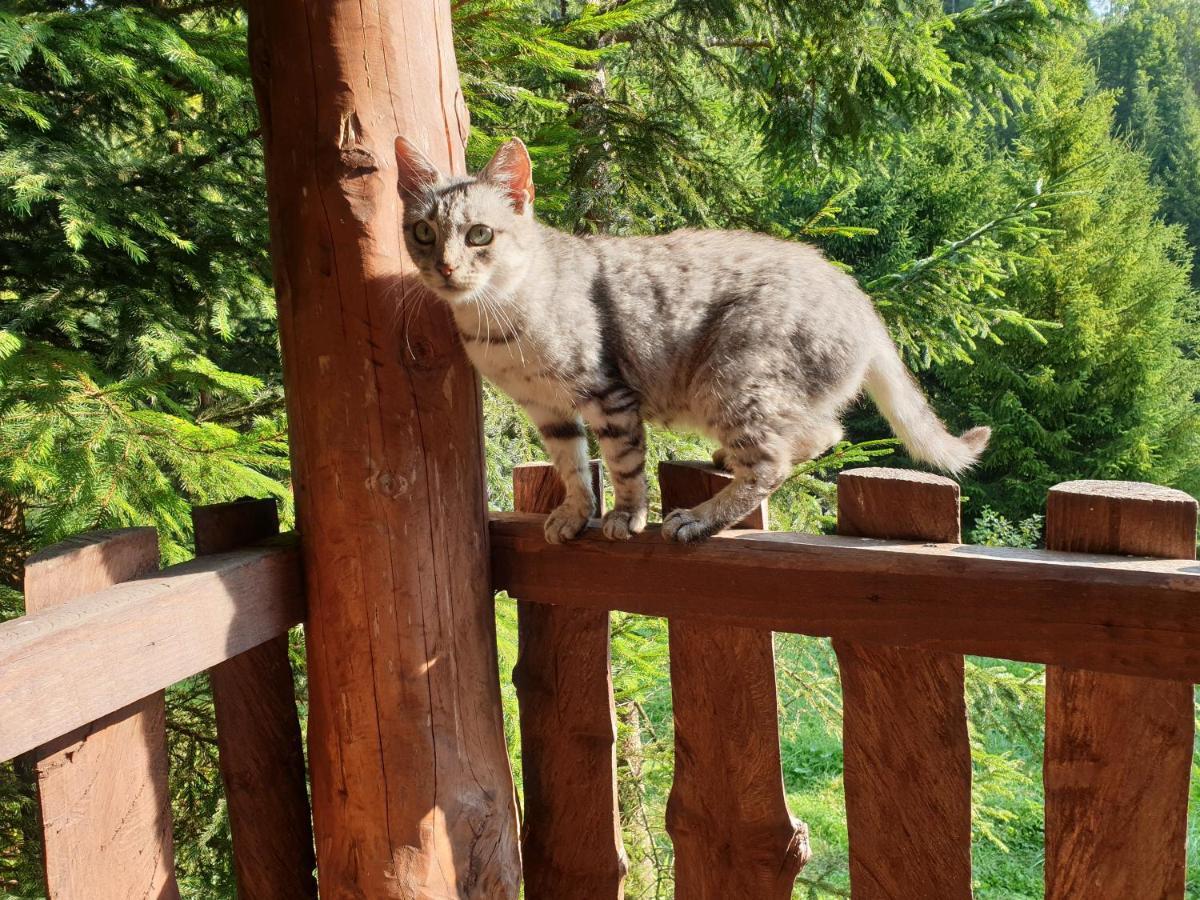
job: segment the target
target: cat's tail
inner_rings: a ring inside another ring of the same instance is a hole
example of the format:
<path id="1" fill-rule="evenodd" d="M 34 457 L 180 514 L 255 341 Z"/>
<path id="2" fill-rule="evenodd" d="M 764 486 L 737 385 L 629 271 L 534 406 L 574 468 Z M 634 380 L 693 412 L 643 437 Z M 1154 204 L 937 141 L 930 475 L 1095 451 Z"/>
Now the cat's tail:
<path id="1" fill-rule="evenodd" d="M 866 389 L 912 457 L 954 474 L 960 473 L 975 464 L 988 443 L 991 432 L 987 426 L 974 427 L 957 437 L 951 434 L 930 406 L 910 373 L 889 341 L 879 351 L 866 372 Z"/>

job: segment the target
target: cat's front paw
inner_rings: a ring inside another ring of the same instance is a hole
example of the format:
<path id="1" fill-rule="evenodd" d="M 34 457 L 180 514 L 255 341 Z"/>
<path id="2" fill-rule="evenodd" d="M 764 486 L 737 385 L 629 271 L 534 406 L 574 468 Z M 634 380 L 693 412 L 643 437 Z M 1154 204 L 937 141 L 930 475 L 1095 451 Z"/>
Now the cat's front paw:
<path id="1" fill-rule="evenodd" d="M 602 530 L 606 538 L 613 540 L 627 540 L 634 534 L 642 532 L 646 526 L 647 518 L 646 510 L 633 510 L 613 509 L 605 514 L 602 521 Z"/>
<path id="2" fill-rule="evenodd" d="M 576 537 L 587 524 L 589 516 L 567 501 L 559 506 L 550 513 L 545 522 L 544 531 L 546 539 L 549 543 L 558 544 L 569 541 Z"/>
<path id="3" fill-rule="evenodd" d="M 662 531 L 663 539 L 685 543 L 705 540 L 720 530 L 720 525 L 709 522 L 696 515 L 692 509 L 675 509 L 663 520 Z"/>

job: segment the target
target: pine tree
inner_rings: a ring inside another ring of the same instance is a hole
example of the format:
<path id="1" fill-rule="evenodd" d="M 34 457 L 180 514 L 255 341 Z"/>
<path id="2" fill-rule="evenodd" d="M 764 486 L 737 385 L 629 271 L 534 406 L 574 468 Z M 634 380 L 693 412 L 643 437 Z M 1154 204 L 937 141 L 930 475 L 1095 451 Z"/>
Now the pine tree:
<path id="1" fill-rule="evenodd" d="M 1191 0 L 1137 0 L 1115 9 L 1089 44 L 1089 55 L 1095 60 L 1100 85 L 1117 92 L 1113 123 L 1115 134 L 1129 137 L 1149 158 L 1151 175 L 1162 188 L 1162 211 L 1167 220 L 1183 225 L 1192 248 L 1200 248 L 1200 10 Z M 1193 255 L 1193 283 L 1200 286 L 1200 255 Z"/>
<path id="2" fill-rule="evenodd" d="M 177 13 L 164 5 L 137 8 L 120 4 L 16 3 L 0 13 L 0 416 L 0 496 L 19 499 L 31 541 L 42 544 L 85 529 L 157 523 L 167 559 L 181 559 L 189 542 L 188 505 L 250 494 L 287 497 L 285 446 L 261 194 L 262 170 L 240 13 L 216 4 Z"/>
<path id="3" fill-rule="evenodd" d="M 1164 224 L 1159 217 L 1160 192 L 1151 181 L 1149 160 L 1110 137 L 1112 96 L 1096 91 L 1087 64 L 1070 57 L 1045 70 L 1038 89 L 1046 102 L 1023 116 L 1019 163 L 1028 172 L 1072 179 L 1075 193 L 1055 207 L 1051 221 L 1054 230 L 1028 252 L 1029 259 L 1005 285 L 1007 300 L 1029 315 L 1061 325 L 1043 332 L 1045 343 L 1022 339 L 981 347 L 970 366 L 957 366 L 938 373 L 969 417 L 993 424 L 995 437 L 988 454 L 966 489 L 973 499 L 1016 519 L 1041 510 L 1046 488 L 1059 481 L 1082 477 L 1155 481 L 1194 491 L 1200 488 L 1197 452 L 1200 447 L 1200 423 L 1194 399 L 1200 384 L 1200 364 L 1189 352 L 1197 340 L 1188 281 L 1191 253 L 1181 227 Z"/>

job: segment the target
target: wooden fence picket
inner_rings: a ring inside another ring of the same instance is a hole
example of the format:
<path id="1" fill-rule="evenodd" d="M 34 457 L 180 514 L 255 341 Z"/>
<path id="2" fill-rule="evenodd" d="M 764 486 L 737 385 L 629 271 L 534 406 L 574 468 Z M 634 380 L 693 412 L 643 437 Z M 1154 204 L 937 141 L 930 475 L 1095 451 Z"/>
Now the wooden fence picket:
<path id="1" fill-rule="evenodd" d="M 788 900 L 796 877 L 809 856 L 807 827 L 793 818 L 787 806 L 781 771 L 774 661 L 774 635 L 769 631 L 708 624 L 681 618 L 669 622 L 670 661 L 675 730 L 675 772 L 667 809 L 667 828 L 675 848 L 675 889 L 678 900 Z M 664 511 L 696 504 L 717 493 L 732 477 L 708 464 L 661 463 L 659 471 Z M 765 504 L 739 527 L 766 528 Z"/>
<path id="2" fill-rule="evenodd" d="M 834 639 L 842 679 L 844 777 L 850 856 L 851 895 L 857 900 L 934 897 L 947 900 L 971 898 L 971 764 L 964 696 L 964 661 L 960 655 Z M 838 478 L 838 531 L 839 535 L 954 543 L 960 540 L 959 485 L 943 477 L 906 470 L 871 468 L 844 472 Z"/>
<path id="3" fill-rule="evenodd" d="M 40 747 L 35 753 L 35 767 L 42 818 L 47 896 L 51 900 L 177 900 L 179 892 L 175 877 L 171 811 L 167 783 L 164 694 L 161 690 Z M 52 546 L 30 558 L 25 571 L 26 613 L 36 613 L 156 571 L 159 557 L 156 532 L 148 527 L 86 534 Z"/>
<path id="4" fill-rule="evenodd" d="M 583 610 L 518 601 L 519 654 L 513 677 L 520 706 L 524 800 L 522 851 L 526 897 L 530 900 L 621 900 L 627 866 L 617 805 L 615 741 L 616 725 L 610 665 L 609 613 L 605 610 Z M 564 499 L 563 485 L 551 464 L 537 463 L 515 467 L 513 477 L 515 506 L 518 511 L 549 513 Z M 599 462 L 591 463 L 595 496 L 602 498 Z"/>
<path id="5" fill-rule="evenodd" d="M 1047 900 L 1118 900 L 1184 897 L 1189 781 L 1193 756 L 1195 707 L 1191 682 L 1101 673 L 1051 665 L 1046 674 L 1045 817 L 1045 872 Z M 1051 550 L 1195 559 L 1197 503 L 1189 494 L 1153 485 L 1079 480 L 1058 485 L 1048 493 L 1045 546 Z M 1121 654 L 1121 645 L 1114 640 L 1111 653 Z"/>
<path id="6" fill-rule="evenodd" d="M 316 900 L 315 859 L 305 766 L 286 632 L 209 669 L 216 717 L 220 767 L 228 806 L 239 900 Z M 194 508 L 192 512 L 197 556 L 220 553 L 248 546 L 278 533 L 276 501 L 271 499 L 238 501 Z"/>

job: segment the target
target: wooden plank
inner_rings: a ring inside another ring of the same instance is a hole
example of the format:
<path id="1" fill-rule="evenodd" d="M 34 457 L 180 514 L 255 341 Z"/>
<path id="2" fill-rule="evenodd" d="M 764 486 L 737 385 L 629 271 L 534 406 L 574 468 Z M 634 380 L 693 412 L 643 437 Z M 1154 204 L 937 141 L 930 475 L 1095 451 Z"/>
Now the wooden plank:
<path id="1" fill-rule="evenodd" d="M 670 663 L 675 735 L 675 772 L 666 812 L 666 825 L 675 849 L 675 895 L 690 900 L 788 900 L 797 875 L 810 856 L 807 827 L 788 811 L 782 777 L 778 730 L 773 634 L 767 631 L 673 619 L 669 623 Z M 725 486 L 733 477 L 708 464 L 661 463 L 659 469 L 664 511 L 702 503 Z M 766 504 L 739 525 L 758 529 L 766 528 Z"/>
<path id="2" fill-rule="evenodd" d="M 851 894 L 855 898 L 936 897 L 942 900 L 971 897 L 971 763 L 964 693 L 963 656 L 835 639 L 842 683 L 844 780 L 850 855 Z M 960 540 L 959 487 L 948 478 L 907 470 L 869 468 L 840 473 L 838 481 L 838 530 L 841 535 L 955 543 Z"/>
<path id="3" fill-rule="evenodd" d="M 281 544 L 213 556 L 172 567 L 160 573 L 98 591 L 0 625 L 0 759 L 8 759 L 91 722 L 287 631 L 302 619 L 304 611 L 298 550 L 290 540 L 280 537 Z M 34 563 L 53 562 L 49 557 L 35 557 Z"/>
<path id="4" fill-rule="evenodd" d="M 446 305 L 425 293 L 404 248 L 394 140 L 404 134 L 448 175 L 463 175 L 469 122 L 455 64 L 450 0 L 250 0 L 250 64 L 263 130 L 274 276 L 289 418 L 289 439 L 310 609 L 306 630 L 310 699 L 308 734 L 320 893 L 327 897 L 518 897 L 520 876 L 519 841 L 513 784 L 505 747 L 489 584 L 480 382 L 465 356 Z"/>
<path id="5" fill-rule="evenodd" d="M 37 748 L 34 757 L 42 821 L 47 895 L 50 900 L 86 897 L 102 900 L 168 900 L 180 897 L 174 871 L 163 692 L 158 691 Z M 33 613 L 62 607 L 76 598 L 155 571 L 158 565 L 157 535 L 151 528 L 88 534 L 57 545 L 30 558 L 25 570 L 26 609 Z M 26 682 L 18 688 L 40 701 L 37 682 Z"/>
<path id="6" fill-rule="evenodd" d="M 289 650 L 289 636 L 286 632 L 209 669 L 215 709 L 220 767 L 228 806 L 239 900 L 316 900 L 315 861 L 305 766 Z M 268 499 L 239 501 L 193 508 L 192 515 L 197 556 L 228 552 L 278 534 L 277 502 Z"/>
<path id="7" fill-rule="evenodd" d="M 1050 900 L 1085 897 L 1089 900 L 1126 900 L 1131 897 L 1184 898 L 1189 781 L 1194 746 L 1194 703 L 1191 679 L 1175 681 L 1091 672 L 1051 665 L 1046 672 L 1045 818 L 1046 896 Z M 1197 503 L 1185 493 L 1152 485 L 1081 480 L 1052 487 L 1047 504 L 1046 545 L 1055 550 L 1151 555 L 1180 558 L 1195 558 Z"/>
<path id="8" fill-rule="evenodd" d="M 519 655 L 512 675 L 519 701 L 524 793 L 522 839 L 525 896 L 530 900 L 603 900 L 622 897 L 627 864 L 621 836 L 616 777 L 616 724 L 610 664 L 609 613 L 604 610 L 576 609 L 518 601 Z M 565 490 L 554 468 L 547 463 L 516 466 L 513 477 L 515 507 L 524 512 L 548 513 L 564 500 Z M 593 493 L 602 499 L 600 462 L 592 461 Z"/>
<path id="9" fill-rule="evenodd" d="M 542 517 L 508 513 L 492 516 L 493 587 L 527 600 L 580 607 L 623 610 L 648 615 L 719 619 L 728 624 L 1009 659 L 1062 664 L 1102 671 L 1200 681 L 1200 566 L 1191 562 L 981 547 L 782 534 L 728 533 L 697 545 L 671 545 L 653 528 L 627 542 L 606 542 L 594 526 L 569 545 L 548 546 L 541 533 Z"/>

